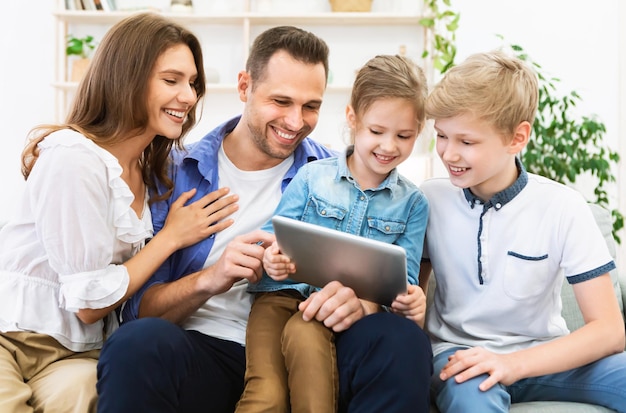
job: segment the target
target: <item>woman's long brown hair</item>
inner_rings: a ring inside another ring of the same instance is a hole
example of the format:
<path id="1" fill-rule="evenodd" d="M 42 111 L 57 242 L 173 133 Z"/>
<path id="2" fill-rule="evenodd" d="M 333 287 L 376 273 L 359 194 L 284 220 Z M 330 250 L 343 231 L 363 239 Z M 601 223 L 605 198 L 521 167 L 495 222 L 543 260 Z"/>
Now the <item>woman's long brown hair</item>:
<path id="1" fill-rule="evenodd" d="M 106 33 L 97 49 L 89 68 L 79 85 L 70 111 L 64 124 L 38 126 L 29 133 L 29 140 L 22 154 L 22 173 L 27 180 L 39 154 L 37 144 L 54 131 L 71 129 L 79 132 L 96 143 L 105 147 L 144 132 L 148 124 L 147 93 L 149 76 L 159 56 L 167 49 L 178 44 L 184 44 L 189 47 L 193 55 L 198 74 L 194 85 L 198 98 L 183 125 L 181 136 L 176 141 L 157 135 L 144 151 L 141 161 L 144 181 L 153 194 L 151 201 L 166 199 L 170 194 L 174 185 L 168 176 L 168 156 L 173 145 L 182 146 L 182 137 L 196 124 L 196 107 L 205 93 L 205 78 L 201 46 L 196 36 L 185 28 L 155 13 L 140 13 L 126 18 L 115 25 Z M 157 181 L 166 189 L 163 193 L 157 193 Z"/>

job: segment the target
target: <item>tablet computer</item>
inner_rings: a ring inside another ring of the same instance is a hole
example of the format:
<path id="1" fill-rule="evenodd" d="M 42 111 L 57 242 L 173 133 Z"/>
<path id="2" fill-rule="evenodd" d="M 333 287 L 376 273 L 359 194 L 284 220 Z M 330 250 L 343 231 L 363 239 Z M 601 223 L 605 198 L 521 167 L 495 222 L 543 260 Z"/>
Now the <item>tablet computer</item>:
<path id="1" fill-rule="evenodd" d="M 296 266 L 296 273 L 288 275 L 291 280 L 302 282 L 321 288 L 331 281 L 336 280 L 353 289 L 358 297 L 384 305 L 390 305 L 398 294 L 407 292 L 407 275 L 406 252 L 402 247 L 301 221 L 276 215 L 272 219 L 275 235 L 283 254 L 289 256 Z"/>

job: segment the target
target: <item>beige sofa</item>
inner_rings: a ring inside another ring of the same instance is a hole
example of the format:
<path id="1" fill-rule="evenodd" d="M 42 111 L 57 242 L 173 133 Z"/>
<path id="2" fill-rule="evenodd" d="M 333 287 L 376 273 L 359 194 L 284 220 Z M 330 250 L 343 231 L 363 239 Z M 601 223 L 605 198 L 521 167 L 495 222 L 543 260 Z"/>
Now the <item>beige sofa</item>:
<path id="1" fill-rule="evenodd" d="M 579 403 L 559 402 L 531 402 L 525 403 L 512 404 L 511 413 L 609 413 L 614 411 L 603 407 Z M 563 283 L 562 294 L 563 308 L 562 313 L 570 330 L 576 329 L 583 325 L 582 316 L 575 300 L 571 286 L 566 282 Z M 616 245 L 612 235 L 612 223 L 609 211 L 594 204 L 589 204 L 592 210 L 598 224 L 606 240 L 612 255 L 615 259 L 616 253 Z M 625 318 L 624 312 L 624 306 L 626 302 L 626 273 L 618 273 L 618 270 L 613 270 L 611 276 L 614 284 L 615 292 L 619 302 L 620 308 Z M 428 303 L 432 302 L 432 293 L 436 287 L 435 278 L 431 276 L 429 286 Z M 438 409 L 433 405 L 431 408 L 431 413 L 439 413 Z"/>

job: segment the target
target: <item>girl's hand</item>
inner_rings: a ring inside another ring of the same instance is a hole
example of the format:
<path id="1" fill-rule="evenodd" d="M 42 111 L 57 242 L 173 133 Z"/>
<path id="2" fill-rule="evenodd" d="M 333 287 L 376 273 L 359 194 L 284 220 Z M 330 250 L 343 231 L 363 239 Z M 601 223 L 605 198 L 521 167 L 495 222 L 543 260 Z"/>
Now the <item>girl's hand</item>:
<path id="1" fill-rule="evenodd" d="M 265 249 L 263 260 L 263 265 L 266 272 L 271 278 L 277 281 L 281 281 L 287 278 L 290 273 L 296 273 L 295 264 L 286 255 L 282 254 L 277 244 L 273 243 L 272 245 Z"/>
<path id="2" fill-rule="evenodd" d="M 414 321 L 422 328 L 424 327 L 426 308 L 426 297 L 422 289 L 418 286 L 409 284 L 407 288 L 407 294 L 399 294 L 394 301 L 391 306 L 392 311 Z"/>
<path id="3" fill-rule="evenodd" d="M 229 188 L 220 188 L 187 205 L 185 204 L 197 193 L 195 188 L 181 194 L 179 198 L 172 204 L 161 233 L 165 232 L 177 245 L 179 249 L 196 243 L 215 233 L 219 232 L 233 224 L 234 219 L 225 219 L 238 209 L 238 195 L 233 194 L 226 196 L 229 192 Z"/>

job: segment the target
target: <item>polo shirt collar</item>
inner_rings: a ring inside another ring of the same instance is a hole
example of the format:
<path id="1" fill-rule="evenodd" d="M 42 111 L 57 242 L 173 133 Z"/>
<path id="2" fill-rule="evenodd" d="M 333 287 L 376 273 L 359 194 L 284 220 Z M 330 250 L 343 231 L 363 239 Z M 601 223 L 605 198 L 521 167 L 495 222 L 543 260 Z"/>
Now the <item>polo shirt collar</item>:
<path id="1" fill-rule="evenodd" d="M 482 209 L 486 210 L 492 207 L 497 211 L 518 195 L 528 183 L 528 174 L 518 157 L 516 157 L 515 160 L 518 171 L 518 177 L 514 183 L 509 187 L 500 192 L 496 193 L 493 197 L 486 202 L 484 202 L 474 195 L 469 188 L 463 188 L 464 195 L 469 205 L 472 209 L 477 205 L 484 205 Z"/>

